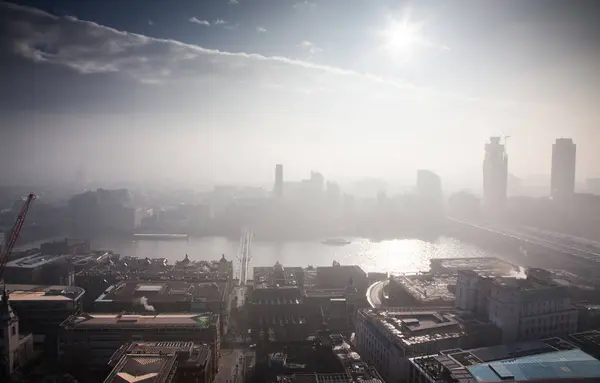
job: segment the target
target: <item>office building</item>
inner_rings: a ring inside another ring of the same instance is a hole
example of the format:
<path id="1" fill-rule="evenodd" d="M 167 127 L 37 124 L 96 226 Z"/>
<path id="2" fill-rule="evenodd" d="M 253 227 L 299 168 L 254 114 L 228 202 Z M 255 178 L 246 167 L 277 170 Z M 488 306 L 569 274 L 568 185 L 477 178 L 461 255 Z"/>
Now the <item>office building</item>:
<path id="1" fill-rule="evenodd" d="M 6 283 L 13 284 L 61 285 L 65 285 L 69 286 L 74 284 L 75 273 L 73 268 L 69 262 L 70 254 L 56 255 L 47 255 L 40 253 L 37 253 L 14 260 L 10 261 L 6 264 L 6 268 L 3 276 Z"/>
<path id="2" fill-rule="evenodd" d="M 220 315 L 221 333 L 226 335 L 229 315 L 231 308 L 231 298 L 226 281 L 194 283 L 178 281 L 144 282 L 136 281 L 122 281 L 108 287 L 94 302 L 92 312 L 105 312 L 148 313 L 152 311 L 163 313 L 183 313 L 212 312 Z"/>
<path id="3" fill-rule="evenodd" d="M 276 198 L 282 198 L 283 194 L 283 165 L 281 164 L 277 164 L 275 168 L 275 180 L 274 189 L 273 193 Z"/>
<path id="4" fill-rule="evenodd" d="M 577 309 L 572 305 L 568 286 L 561 285 L 552 281 L 552 274 L 542 269 L 529 269 L 525 278 L 491 276 L 487 274 L 470 270 L 461 270 L 458 274 L 456 290 L 456 306 L 458 310 L 470 312 L 497 325 L 502 331 L 502 342 L 513 342 L 521 340 L 539 339 L 545 337 L 566 335 L 576 331 L 578 314 Z"/>
<path id="5" fill-rule="evenodd" d="M 506 206 L 507 194 L 508 170 L 508 157 L 505 149 L 505 145 L 501 143 L 501 137 L 491 137 L 489 142 L 485 144 L 485 154 L 483 166 L 483 187 L 484 205 L 491 210 L 498 210 L 502 209 Z"/>
<path id="6" fill-rule="evenodd" d="M 572 139 L 564 138 L 560 138 L 553 144 L 552 153 L 551 184 L 551 195 L 553 199 L 562 199 L 567 198 L 573 195 L 575 190 L 576 151 L 576 146 Z"/>
<path id="7" fill-rule="evenodd" d="M 468 350 L 460 349 L 446 350 L 434 355 L 411 358 L 408 383 L 467 383 L 500 382 L 588 382 L 597 381 L 600 376 L 600 361 L 579 349 L 573 344 L 560 338 L 551 338 L 538 341 L 523 342 Z"/>
<path id="8" fill-rule="evenodd" d="M 441 205 L 443 202 L 443 196 L 442 189 L 441 180 L 440 176 L 433 172 L 428 170 L 418 170 L 417 175 L 417 193 L 419 197 L 425 202 L 432 204 Z"/>
<path id="9" fill-rule="evenodd" d="M 183 341 L 201 344 L 205 343 L 211 345 L 213 360 L 217 360 L 220 349 L 219 315 L 211 313 L 185 313 L 183 314 L 126 315 L 122 314 L 85 314 L 69 316 L 61 325 L 59 332 L 59 345 L 58 352 L 60 360 L 69 367 L 74 367 L 91 370 L 96 369 L 105 369 L 111 357 L 123 344 L 134 341 Z"/>
<path id="10" fill-rule="evenodd" d="M 452 313 L 448 310 L 440 311 L 404 308 L 383 310 L 365 309 L 358 309 L 356 323 L 356 345 L 359 353 L 366 362 L 372 364 L 387 382 L 401 381 L 408 378 L 409 370 L 409 358 L 417 356 L 434 354 L 442 350 L 460 347 L 469 348 L 497 344 L 500 339 L 500 330 L 492 324 L 475 319 L 469 316 L 459 316 Z"/>
<path id="11" fill-rule="evenodd" d="M 6 288 L 10 295 L 10 304 L 14 311 L 19 317 L 19 325 L 21 333 L 29 333 L 33 334 L 34 345 L 43 349 L 47 356 L 56 356 L 59 325 L 71 315 L 80 313 L 85 292 L 82 288 L 74 286 L 51 286 L 29 285 L 15 285 L 7 284 Z"/>
<path id="12" fill-rule="evenodd" d="M 165 341 L 163 342 L 133 342 L 124 345 L 114 353 L 109 363 L 112 370 L 103 383 L 147 382 L 178 383 L 212 383 L 214 376 L 214 363 L 210 346 L 205 344 L 195 344 L 191 342 L 175 342 Z"/>

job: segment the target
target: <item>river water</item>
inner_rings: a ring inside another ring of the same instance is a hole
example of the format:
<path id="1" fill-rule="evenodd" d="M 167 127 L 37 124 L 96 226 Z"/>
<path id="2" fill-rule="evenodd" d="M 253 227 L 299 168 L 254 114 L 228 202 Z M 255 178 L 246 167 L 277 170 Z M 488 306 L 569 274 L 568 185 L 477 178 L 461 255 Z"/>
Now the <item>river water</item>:
<path id="1" fill-rule="evenodd" d="M 429 270 L 429 261 L 434 258 L 471 257 L 494 256 L 494 255 L 477 247 L 450 237 L 441 237 L 432 241 L 425 241 L 417 239 L 402 239 L 373 242 L 367 239 L 353 239 L 351 244 L 340 246 L 326 245 L 318 241 L 278 242 L 269 242 L 253 241 L 251 247 L 251 257 L 250 268 L 257 266 L 272 266 L 278 261 L 285 266 L 322 266 L 331 265 L 334 260 L 342 264 L 356 264 L 368 272 L 382 272 L 399 273 L 423 271 Z M 239 250 L 239 241 L 218 237 L 190 238 L 188 240 L 145 240 L 127 241 L 111 239 L 99 239 L 91 241 L 92 248 L 110 250 L 125 256 L 156 258 L 164 257 L 172 264 L 188 255 L 193 260 L 218 260 L 223 253 L 227 259 L 233 259 L 236 267 L 240 264 L 236 260 Z"/>

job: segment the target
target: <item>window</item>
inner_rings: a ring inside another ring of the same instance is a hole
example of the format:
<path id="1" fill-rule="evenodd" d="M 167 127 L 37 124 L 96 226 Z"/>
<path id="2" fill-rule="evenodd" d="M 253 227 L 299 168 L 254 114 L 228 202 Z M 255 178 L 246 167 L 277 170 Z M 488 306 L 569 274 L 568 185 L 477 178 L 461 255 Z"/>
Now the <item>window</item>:
<path id="1" fill-rule="evenodd" d="M 11 335 L 14 336 L 16 335 L 16 326 L 12 326 L 11 329 Z"/>

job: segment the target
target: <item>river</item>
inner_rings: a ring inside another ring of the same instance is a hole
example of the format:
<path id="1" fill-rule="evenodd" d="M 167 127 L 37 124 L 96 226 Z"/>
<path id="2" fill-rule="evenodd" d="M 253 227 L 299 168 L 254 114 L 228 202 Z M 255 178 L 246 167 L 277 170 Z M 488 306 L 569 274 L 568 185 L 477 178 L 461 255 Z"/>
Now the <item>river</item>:
<path id="1" fill-rule="evenodd" d="M 278 261 L 285 266 L 318 266 L 331 265 L 334 260 L 344 264 L 356 264 L 368 272 L 386 272 L 395 273 L 425 271 L 429 270 L 429 261 L 434 258 L 495 256 L 477 247 L 450 237 L 440 237 L 432 241 L 425 241 L 417 239 L 402 239 L 373 242 L 367 239 L 354 239 L 350 244 L 342 246 L 325 245 L 318 241 L 305 241 L 269 242 L 253 241 L 251 245 L 251 258 L 250 267 L 274 265 Z M 236 260 L 239 249 L 239 241 L 218 237 L 190 238 L 188 240 L 134 240 L 127 241 L 111 239 L 99 239 L 91 241 L 92 248 L 111 250 L 124 256 L 156 258 L 166 257 L 171 264 L 184 258 L 187 253 L 192 260 L 218 260 L 223 253 L 227 259 L 233 259 L 236 267 L 240 264 Z"/>

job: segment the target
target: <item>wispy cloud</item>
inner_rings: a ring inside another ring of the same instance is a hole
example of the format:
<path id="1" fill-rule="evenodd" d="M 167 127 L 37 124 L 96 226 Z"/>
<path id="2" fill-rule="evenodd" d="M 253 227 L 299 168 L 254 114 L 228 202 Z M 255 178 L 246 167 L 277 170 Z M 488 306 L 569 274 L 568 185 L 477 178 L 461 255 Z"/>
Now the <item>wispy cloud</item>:
<path id="1" fill-rule="evenodd" d="M 228 3 L 228 4 L 235 5 L 239 4 L 239 1 L 237 0 L 229 0 Z"/>
<path id="2" fill-rule="evenodd" d="M 221 25 L 226 24 L 226 21 L 222 19 L 218 18 L 212 22 L 214 23 L 212 24 L 217 25 Z"/>
<path id="3" fill-rule="evenodd" d="M 148 24 L 148 25 L 152 26 L 154 25 L 154 21 L 150 19 L 149 18 L 147 22 Z"/>
<path id="4" fill-rule="evenodd" d="M 212 24 L 207 20 L 201 20 L 195 17 L 191 17 L 189 20 L 189 22 L 204 26 L 209 26 Z"/>
<path id="5" fill-rule="evenodd" d="M 427 94 L 470 102 L 469 98 L 429 88 L 419 87 L 400 79 L 383 77 L 369 73 L 280 56 L 269 56 L 245 52 L 231 52 L 206 48 L 169 39 L 161 39 L 118 30 L 89 21 L 79 20 L 72 17 L 59 17 L 37 9 L 0 2 L 0 24 L 6 26 L 3 38 L 8 43 L 0 47 L 9 47 L 12 54 L 37 63 L 64 66 L 82 74 L 101 73 L 111 73 L 128 75 L 143 83 L 158 84 L 174 81 L 188 81 L 192 78 L 204 78 L 208 76 L 230 80 L 234 78 L 268 82 L 302 82 L 321 81 L 325 78 L 340 89 L 351 87 L 372 91 L 374 85 L 382 85 L 383 89 L 400 91 L 415 95 Z M 321 49 L 308 41 L 304 41 L 299 45 L 308 52 L 318 53 Z"/>
<path id="6" fill-rule="evenodd" d="M 267 31 L 267 29 L 261 26 L 257 26 L 259 27 L 256 27 L 256 31 L 260 33 L 266 33 Z"/>
<path id="7" fill-rule="evenodd" d="M 232 30 L 236 29 L 241 25 L 238 23 L 234 24 L 229 24 L 223 25 L 223 29 L 224 28 L 228 30 Z"/>
<path id="8" fill-rule="evenodd" d="M 305 40 L 299 44 L 299 47 L 306 51 L 312 55 L 313 55 L 322 51 L 322 49 L 318 47 L 313 43 L 309 41 Z"/>
<path id="9" fill-rule="evenodd" d="M 316 8 L 317 4 L 315 2 L 307 1 L 309 0 L 306 0 L 295 3 L 293 6 L 293 8 L 300 10 L 313 10 Z"/>

